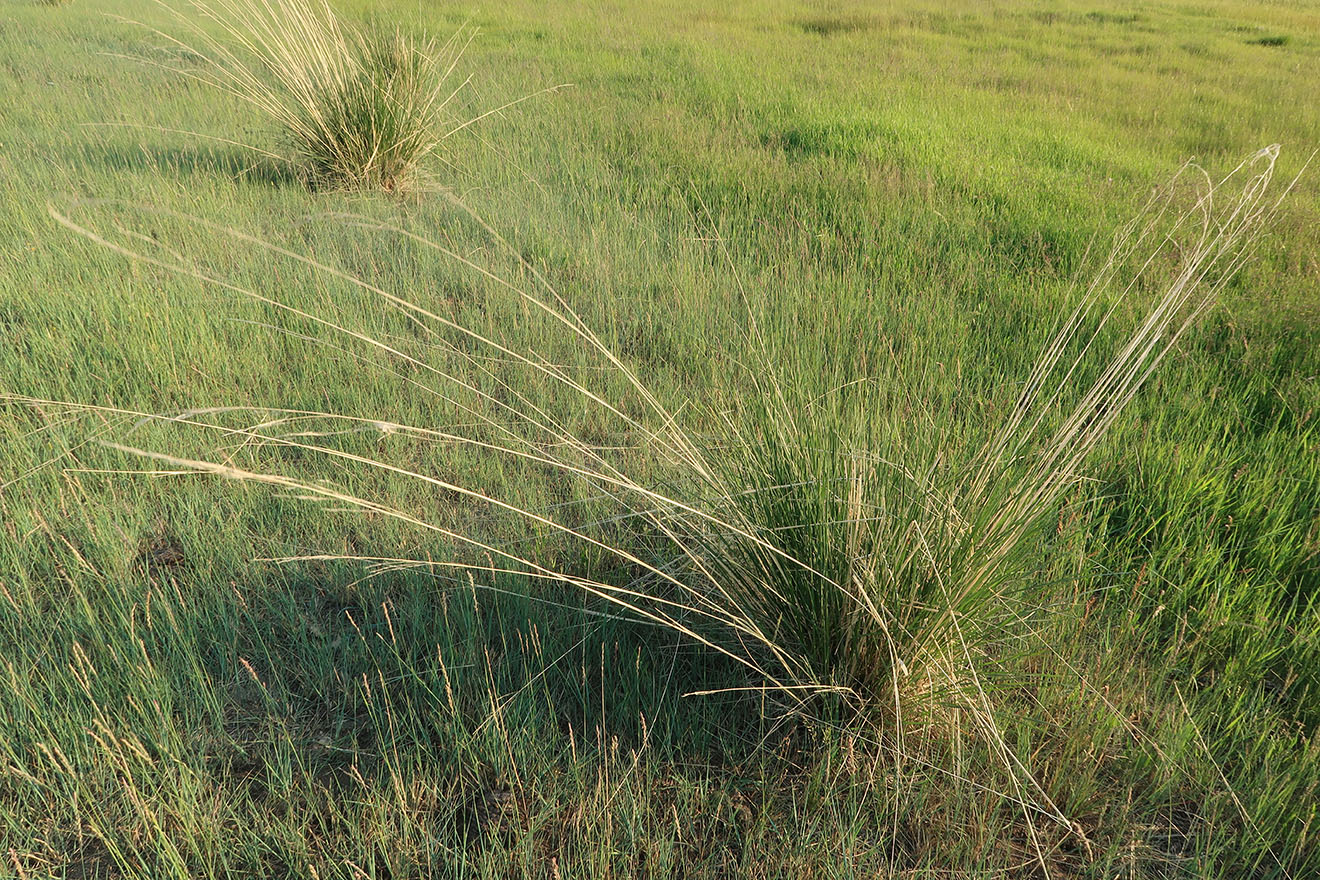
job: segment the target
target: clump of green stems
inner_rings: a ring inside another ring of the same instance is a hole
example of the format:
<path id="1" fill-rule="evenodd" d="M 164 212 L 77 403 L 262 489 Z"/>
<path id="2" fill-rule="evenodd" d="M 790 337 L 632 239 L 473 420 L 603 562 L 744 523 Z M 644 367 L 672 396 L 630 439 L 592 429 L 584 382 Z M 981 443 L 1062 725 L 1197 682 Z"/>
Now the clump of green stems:
<path id="1" fill-rule="evenodd" d="M 846 404 L 844 395 L 826 394 L 810 400 L 802 392 L 808 383 L 767 367 L 748 406 L 750 417 L 729 424 L 710 494 L 724 500 L 716 517 L 733 528 L 701 529 L 695 542 L 713 590 L 701 595 L 712 611 L 727 610 L 769 653 L 783 680 L 837 689 L 856 701 L 893 706 L 901 717 L 904 698 L 974 682 L 978 662 L 1051 597 L 1032 582 L 1039 569 L 1039 529 L 1086 476 L 1087 459 L 1184 333 L 1203 315 L 1251 253 L 1257 234 L 1278 205 L 1264 199 L 1279 148 L 1271 145 L 1216 183 L 1189 164 L 1178 176 L 1200 173 L 1204 183 L 1190 209 L 1176 208 L 1177 181 L 1153 197 L 1136 219 L 1120 230 L 1104 263 L 1038 356 L 1009 411 L 979 443 L 957 434 L 913 388 L 898 388 L 896 413 Z M 1163 287 L 1130 334 L 1106 356 L 1101 340 L 1121 306 L 1153 283 Z M 1153 276 L 1171 258 L 1176 267 L 1171 275 Z"/>
<path id="2" fill-rule="evenodd" d="M 399 30 L 358 28 L 340 21 L 327 3 L 310 0 L 192 0 L 178 8 L 162 2 L 187 34 L 182 38 L 156 32 L 200 63 L 194 67 L 175 66 L 170 69 L 232 94 L 257 109 L 280 131 L 287 154 L 252 146 L 255 151 L 292 164 L 314 188 L 375 189 L 397 192 L 418 188 L 427 182 L 426 163 L 445 138 L 467 125 L 454 118 L 450 109 L 463 84 L 454 85 L 451 77 L 467 41 L 457 33 L 444 43 L 418 39 Z"/>

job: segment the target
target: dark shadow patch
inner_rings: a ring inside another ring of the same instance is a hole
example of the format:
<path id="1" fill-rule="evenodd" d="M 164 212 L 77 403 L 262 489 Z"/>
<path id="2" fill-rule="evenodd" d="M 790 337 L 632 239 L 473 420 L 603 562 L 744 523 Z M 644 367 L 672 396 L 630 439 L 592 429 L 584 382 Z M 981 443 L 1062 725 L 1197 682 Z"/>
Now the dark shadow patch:
<path id="1" fill-rule="evenodd" d="M 1030 18 L 1040 24 L 1047 26 L 1053 26 L 1062 22 L 1065 20 L 1064 16 L 1060 13 L 1050 10 L 1029 12 Z"/>
<path id="2" fill-rule="evenodd" d="M 880 23 L 878 19 L 872 16 L 854 15 L 815 16 L 794 23 L 804 33 L 825 37 L 868 31 L 877 28 Z"/>
<path id="3" fill-rule="evenodd" d="M 894 134 L 873 123 L 864 121 L 833 121 L 818 123 L 803 123 L 790 126 L 762 135 L 762 146 L 768 149 L 779 150 L 793 158 L 806 158 L 812 156 L 826 156 L 838 158 L 856 158 L 864 154 L 870 146 L 880 140 L 895 140 Z"/>
<path id="4" fill-rule="evenodd" d="M 202 146 L 196 147 L 167 147 L 126 144 L 108 144 L 87 147 L 87 162 L 112 170 L 147 172 L 176 177 L 220 176 L 236 181 L 247 181 L 276 186 L 304 186 L 301 177 L 290 165 L 265 156 L 235 147 Z"/>
<path id="5" fill-rule="evenodd" d="M 451 834 L 467 848 L 479 850 L 489 842 L 493 836 L 509 837 L 514 830 L 515 816 L 517 810 L 516 795 L 509 783 L 498 775 L 491 766 L 485 765 L 471 778 L 462 780 L 462 789 L 465 793 L 450 815 Z"/>
<path id="6" fill-rule="evenodd" d="M 1289 35 L 1265 35 L 1246 41 L 1250 45 L 1254 45 L 1268 47 L 1281 47 L 1287 45 L 1290 41 Z"/>
<path id="7" fill-rule="evenodd" d="M 82 847 L 74 855 L 74 860 L 65 867 L 64 877 L 68 880 L 90 880 L 97 878 L 108 880 L 122 876 L 117 868 L 112 854 L 107 846 L 98 838 L 89 838 L 84 840 Z"/>
<path id="8" fill-rule="evenodd" d="M 171 570 L 185 567 L 188 561 L 182 542 L 163 524 L 158 526 L 155 533 L 143 539 L 135 559 L 136 565 L 146 574 L 151 577 L 161 576 Z"/>
<path id="9" fill-rule="evenodd" d="M 1085 19 L 1092 23 L 1104 25 L 1131 25 L 1140 22 L 1143 17 L 1140 13 L 1133 12 L 1125 13 L 1120 13 L 1105 11 L 1093 11 L 1085 14 Z"/>

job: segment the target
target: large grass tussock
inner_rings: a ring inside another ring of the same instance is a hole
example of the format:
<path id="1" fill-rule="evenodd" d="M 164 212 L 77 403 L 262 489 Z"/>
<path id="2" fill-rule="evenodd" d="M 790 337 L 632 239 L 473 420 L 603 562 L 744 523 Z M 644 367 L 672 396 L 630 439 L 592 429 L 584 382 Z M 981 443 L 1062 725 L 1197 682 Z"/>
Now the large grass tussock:
<path id="1" fill-rule="evenodd" d="M 956 431 L 954 421 L 894 375 L 893 409 L 876 409 L 865 395 L 856 403 L 842 388 L 811 396 L 809 377 L 783 375 L 769 352 L 745 418 L 730 424 L 708 487 L 730 529 L 695 531 L 705 586 L 695 588 L 698 603 L 711 602 L 762 641 L 786 682 L 842 690 L 866 702 L 890 704 L 974 679 L 976 667 L 1050 595 L 1037 582 L 1040 528 L 1087 476 L 1088 459 L 1147 380 L 1240 268 L 1278 203 L 1266 196 L 1279 149 L 1271 145 L 1217 182 L 1190 165 L 1116 235 L 1111 253 L 1043 350 L 999 423 L 989 420 L 983 441 Z M 1115 346 L 1104 342 L 1111 319 L 1123 307 L 1142 314 L 1131 334 Z M 1189 208 L 1181 197 L 1184 183 L 1200 181 Z"/>

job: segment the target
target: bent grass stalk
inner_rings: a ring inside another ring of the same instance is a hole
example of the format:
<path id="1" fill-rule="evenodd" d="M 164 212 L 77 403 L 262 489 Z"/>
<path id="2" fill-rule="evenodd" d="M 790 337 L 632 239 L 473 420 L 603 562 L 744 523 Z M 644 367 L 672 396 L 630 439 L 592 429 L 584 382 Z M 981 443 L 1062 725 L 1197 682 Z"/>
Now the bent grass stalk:
<path id="1" fill-rule="evenodd" d="M 311 411 L 261 410 L 258 424 L 236 427 L 220 418 L 253 411 L 225 406 L 166 415 L 4 396 L 6 401 L 189 426 L 254 446 L 298 449 L 459 495 L 626 563 L 641 575 L 624 584 L 575 574 L 370 497 L 283 473 L 253 470 L 115 443 L 112 447 L 177 471 L 213 474 L 396 519 L 472 548 L 488 562 L 363 558 L 370 565 L 464 568 L 478 574 L 517 573 L 561 584 L 614 605 L 621 613 L 674 631 L 741 663 L 755 679 L 750 688 L 776 692 L 795 709 L 824 693 L 885 710 L 896 755 L 903 755 L 903 724 L 910 707 L 936 691 L 953 695 L 1004 763 L 1034 839 L 1033 812 L 1074 828 L 1002 739 L 981 676 L 988 644 L 1028 616 L 1034 595 L 1024 587 L 1035 529 L 1082 477 L 1085 461 L 1155 369 L 1250 255 L 1256 236 L 1275 214 L 1280 200 L 1265 200 L 1279 148 L 1269 146 L 1216 183 L 1208 178 L 1191 209 L 1177 210 L 1170 186 L 1118 235 L 1109 258 L 1045 347 L 1009 414 L 983 445 L 969 452 L 941 448 L 947 437 L 927 431 L 872 449 L 876 434 L 843 408 L 798 408 L 791 377 L 769 364 L 744 418 L 727 420 L 724 441 L 713 450 L 684 431 L 680 420 L 588 326 L 546 279 L 523 262 L 539 287 L 523 287 L 431 240 L 360 218 L 340 218 L 424 242 L 544 315 L 602 359 L 643 401 L 640 415 L 590 380 L 576 378 L 529 349 L 523 352 L 333 266 L 228 228 L 169 214 L 341 281 L 428 327 L 457 334 L 497 358 L 561 387 L 628 433 L 671 472 L 673 491 L 662 491 L 632 475 L 632 464 L 572 435 L 564 418 L 537 406 L 473 355 L 450 348 L 474 372 L 470 377 L 428 362 L 391 343 L 282 302 L 277 295 L 226 281 L 170 253 L 148 253 L 50 210 L 60 224 L 131 259 L 175 271 L 309 320 L 350 345 L 415 366 L 425 378 L 407 379 L 417 391 L 457 405 L 491 437 Z M 653 561 L 592 531 L 453 478 L 397 465 L 317 441 L 336 431 L 281 431 L 306 420 L 430 439 L 553 470 L 615 501 L 620 517 L 645 522 L 666 542 L 668 559 Z M 1071 406 L 1066 401 L 1117 309 L 1166 252 L 1176 255 L 1178 268 L 1140 322 Z M 512 402 L 478 389 L 477 377 L 492 378 Z M 1120 288 L 1114 281 L 1136 258 L 1137 267 Z"/>

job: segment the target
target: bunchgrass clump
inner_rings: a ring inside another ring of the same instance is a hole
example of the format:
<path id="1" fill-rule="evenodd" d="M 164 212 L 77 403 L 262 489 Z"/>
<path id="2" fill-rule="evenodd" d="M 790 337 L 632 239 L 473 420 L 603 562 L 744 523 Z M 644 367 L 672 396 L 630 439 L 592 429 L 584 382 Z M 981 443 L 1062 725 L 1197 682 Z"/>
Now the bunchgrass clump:
<path id="1" fill-rule="evenodd" d="M 982 658 L 993 655 L 1050 595 L 1032 580 L 1039 567 L 1040 526 L 1056 514 L 1065 496 L 1087 478 L 1086 462 L 1146 380 L 1242 265 L 1277 203 L 1265 200 L 1278 149 L 1270 146 L 1217 183 L 1190 166 L 1182 172 L 1204 180 L 1188 210 L 1177 207 L 1182 176 L 1152 199 L 1137 219 L 1121 230 L 1104 265 L 1043 350 L 1002 421 L 963 432 L 896 374 L 888 410 L 831 390 L 813 396 L 810 377 L 782 375 L 768 351 L 742 418 L 732 423 L 708 472 L 720 519 L 736 528 L 697 529 L 689 542 L 700 549 L 700 571 L 719 589 L 717 602 L 757 635 L 786 681 L 842 691 L 866 704 L 901 707 L 904 698 L 974 681 Z M 1148 290 L 1162 291 L 1151 301 L 1134 304 L 1140 316 L 1128 337 L 1106 347 L 1105 333 L 1115 316 Z"/>
<path id="2" fill-rule="evenodd" d="M 454 87 L 450 79 L 465 44 L 458 33 L 443 43 L 419 39 L 398 30 L 359 28 L 340 21 L 328 4 L 309 0 L 193 0 L 185 7 L 166 6 L 189 34 L 183 39 L 162 35 L 204 62 L 199 69 L 175 68 L 179 73 L 208 83 L 253 105 L 278 128 L 285 152 L 258 150 L 291 163 L 316 188 L 404 191 L 423 186 L 427 179 L 426 164 L 446 136 L 462 126 L 450 116 L 451 104 L 461 86 Z"/>

